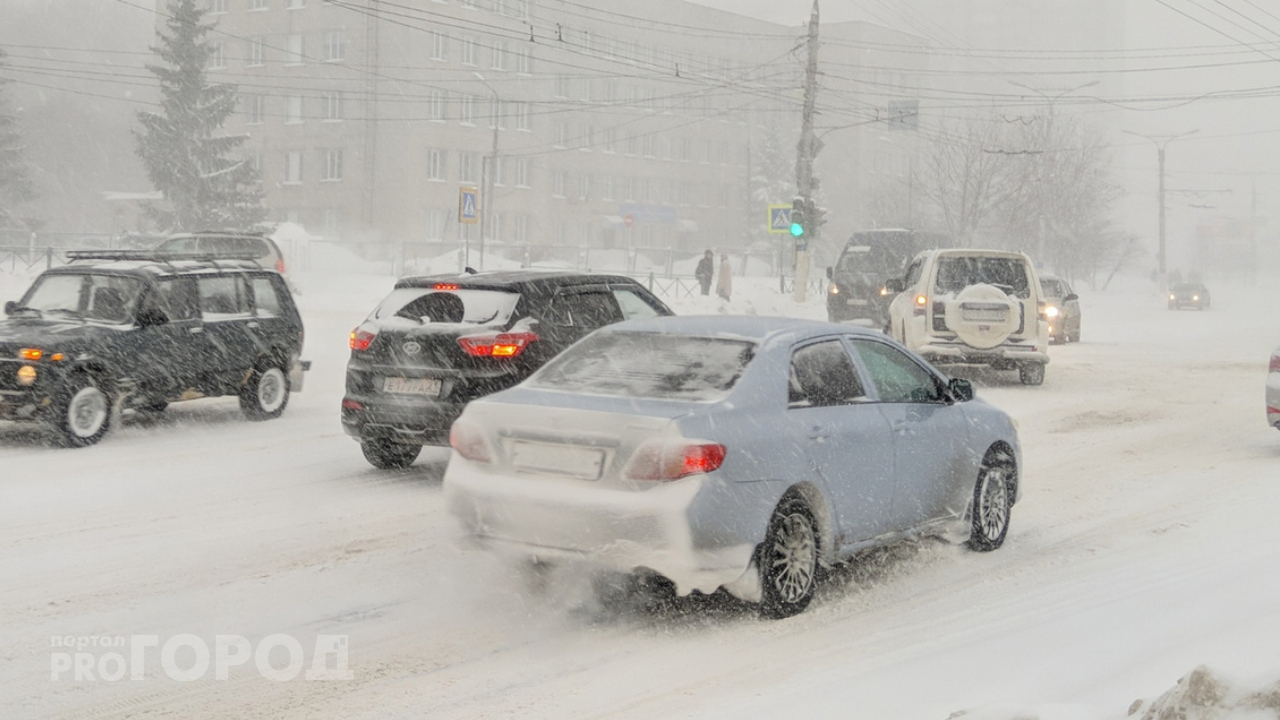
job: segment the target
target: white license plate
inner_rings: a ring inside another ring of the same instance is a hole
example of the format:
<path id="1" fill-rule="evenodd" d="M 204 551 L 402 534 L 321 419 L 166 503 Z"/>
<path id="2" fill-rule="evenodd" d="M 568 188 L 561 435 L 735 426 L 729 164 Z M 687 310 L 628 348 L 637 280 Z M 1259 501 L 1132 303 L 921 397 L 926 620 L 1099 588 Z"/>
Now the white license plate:
<path id="1" fill-rule="evenodd" d="M 410 378 L 388 377 L 384 380 L 383 392 L 388 393 L 439 396 L 442 386 L 442 380 L 434 378 Z"/>
<path id="2" fill-rule="evenodd" d="M 976 322 L 1005 322 L 1008 312 L 1001 310 L 963 309 L 962 317 L 965 321 Z"/>
<path id="3" fill-rule="evenodd" d="M 846 300 L 846 305 L 851 306 L 866 306 L 869 302 L 865 299 L 860 299 L 853 298 Z"/>
<path id="4" fill-rule="evenodd" d="M 516 441 L 512 446 L 512 465 L 518 471 L 539 474 L 559 475 L 588 480 L 598 480 L 601 474 L 604 461 L 604 450 L 556 444 L 522 441 Z"/>

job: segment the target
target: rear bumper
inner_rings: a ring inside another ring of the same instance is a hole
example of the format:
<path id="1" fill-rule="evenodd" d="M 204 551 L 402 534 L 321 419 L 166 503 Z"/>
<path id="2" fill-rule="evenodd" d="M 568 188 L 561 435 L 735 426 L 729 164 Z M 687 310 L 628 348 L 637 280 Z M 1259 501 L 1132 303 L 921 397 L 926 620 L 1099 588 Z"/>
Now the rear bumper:
<path id="1" fill-rule="evenodd" d="M 347 434 L 358 439 L 388 440 L 407 444 L 430 445 L 446 445 L 452 423 L 460 416 L 466 404 L 423 400 L 393 400 L 383 397 L 372 398 L 347 394 L 342 403 L 341 419 L 344 430 Z"/>
<path id="2" fill-rule="evenodd" d="M 1000 364 L 1011 363 L 1015 364 L 1030 363 L 1046 364 L 1050 361 L 1047 352 L 1038 349 L 1034 346 L 1011 343 L 1006 343 L 988 350 L 975 349 L 958 341 L 945 341 L 937 340 L 917 348 L 916 352 L 931 362 L 939 364 Z"/>
<path id="3" fill-rule="evenodd" d="M 572 558 L 615 572 L 653 571 L 671 580 L 682 595 L 694 590 L 709 593 L 723 586 L 747 600 L 759 591 L 750 568 L 755 544 L 724 539 L 713 544 L 690 520 L 695 499 L 710 481 L 706 476 L 692 477 L 642 490 L 600 487 L 591 482 L 484 472 L 454 454 L 446 473 L 444 487 L 447 507 L 471 539 L 496 551 L 545 558 Z"/>

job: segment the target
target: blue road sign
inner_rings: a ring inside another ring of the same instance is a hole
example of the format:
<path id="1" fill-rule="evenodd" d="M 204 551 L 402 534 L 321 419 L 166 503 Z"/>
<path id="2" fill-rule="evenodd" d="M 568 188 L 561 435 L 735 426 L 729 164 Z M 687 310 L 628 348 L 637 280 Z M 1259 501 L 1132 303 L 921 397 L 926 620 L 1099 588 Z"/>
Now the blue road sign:
<path id="1" fill-rule="evenodd" d="M 769 214 L 768 227 L 768 233 L 782 234 L 790 232 L 791 224 L 791 205 L 770 205 L 768 209 Z"/>
<path id="2" fill-rule="evenodd" d="M 479 219 L 478 212 L 478 190 L 474 188 L 461 188 L 460 190 L 458 218 L 460 223 L 471 224 L 477 224 Z"/>

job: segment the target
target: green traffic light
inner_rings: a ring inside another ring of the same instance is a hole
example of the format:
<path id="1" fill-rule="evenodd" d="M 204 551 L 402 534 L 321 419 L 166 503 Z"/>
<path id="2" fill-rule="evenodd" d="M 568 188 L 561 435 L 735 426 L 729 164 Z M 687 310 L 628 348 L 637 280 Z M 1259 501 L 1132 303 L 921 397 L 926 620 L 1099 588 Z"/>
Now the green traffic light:
<path id="1" fill-rule="evenodd" d="M 790 230 L 790 233 L 795 237 L 801 237 L 804 233 L 804 229 L 802 225 L 798 223 L 792 223 Z"/>

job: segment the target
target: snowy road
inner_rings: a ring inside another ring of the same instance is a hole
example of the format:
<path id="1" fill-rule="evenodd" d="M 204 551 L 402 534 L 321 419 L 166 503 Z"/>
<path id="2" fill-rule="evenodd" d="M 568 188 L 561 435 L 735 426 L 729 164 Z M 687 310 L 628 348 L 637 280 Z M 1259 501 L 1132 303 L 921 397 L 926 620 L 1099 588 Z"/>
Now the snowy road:
<path id="1" fill-rule="evenodd" d="M 783 622 L 762 622 L 748 609 L 721 602 L 689 602 L 673 615 L 602 611 L 570 577 L 544 596 L 530 596 L 492 558 L 459 550 L 439 500 L 444 453 L 428 453 L 406 474 L 371 470 L 337 423 L 347 333 L 390 285 L 385 279 L 337 280 L 300 277 L 313 372 L 280 421 L 244 422 L 233 399 L 176 405 L 156 424 L 125 423 L 97 447 L 73 451 L 44 449 L 17 432 L 0 433 L 0 710 L 2 717 L 474 718 L 831 717 L 941 720 L 960 710 L 968 718 L 1120 718 L 1134 698 L 1155 696 L 1199 663 L 1265 682 L 1280 678 L 1280 522 L 1280 435 L 1264 424 L 1262 392 L 1268 354 L 1280 338 L 1260 299 L 1216 289 L 1210 313 L 1170 312 L 1150 293 L 1085 296 L 1084 344 L 1054 348 L 1045 386 L 1025 389 L 1011 376 L 977 376 L 981 394 L 1019 419 L 1026 458 L 1025 490 L 1004 549 L 984 556 L 938 541 L 902 546 L 835 575 L 806 614 Z M 174 681 L 153 661 L 140 681 L 50 680 L 51 637 L 157 635 L 163 640 L 185 632 L 204 638 L 289 634 L 302 639 L 310 663 L 311 639 L 320 634 L 347 634 L 353 680 L 271 682 L 245 665 L 223 680 Z M 760 294 L 745 299 L 766 312 L 771 301 Z M 681 313 L 703 308 L 699 299 L 676 305 Z"/>

